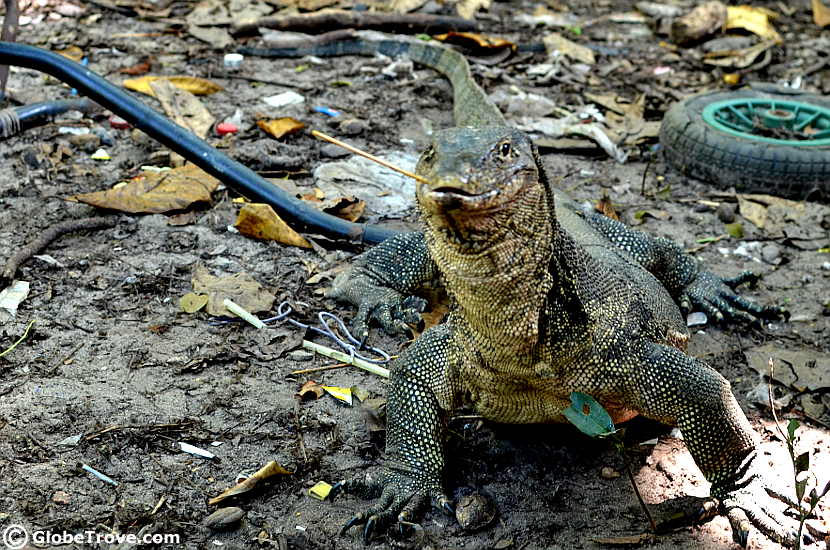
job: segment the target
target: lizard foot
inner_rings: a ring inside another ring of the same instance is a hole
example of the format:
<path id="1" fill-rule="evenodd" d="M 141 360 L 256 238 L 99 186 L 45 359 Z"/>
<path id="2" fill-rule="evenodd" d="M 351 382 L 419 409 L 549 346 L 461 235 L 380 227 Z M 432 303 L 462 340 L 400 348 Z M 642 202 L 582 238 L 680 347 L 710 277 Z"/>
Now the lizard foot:
<path id="1" fill-rule="evenodd" d="M 706 271 L 701 271 L 692 283 L 686 287 L 680 297 L 680 308 L 686 314 L 696 308 L 702 311 L 712 320 L 719 323 L 729 320 L 736 320 L 759 326 L 761 319 L 771 320 L 789 317 L 789 313 L 783 308 L 772 306 L 761 306 L 741 296 L 735 292 L 735 288 L 744 283 L 757 281 L 760 277 L 752 272 L 746 271 L 733 278 L 723 278 Z"/>
<path id="2" fill-rule="evenodd" d="M 757 456 L 754 452 L 741 466 L 742 478 L 737 481 L 712 484 L 712 495 L 720 500 L 721 508 L 726 514 L 731 524 L 734 541 L 743 547 L 747 545 L 752 525 L 771 539 L 787 547 L 794 547 L 798 538 L 794 520 L 786 516 L 784 512 L 789 509 L 797 508 L 798 504 L 787 494 L 794 494 L 794 489 L 782 487 L 770 478 L 769 469 L 764 470 L 757 463 Z"/>
<path id="3" fill-rule="evenodd" d="M 353 332 L 360 341 L 365 341 L 369 332 L 369 323 L 375 320 L 388 335 L 410 334 L 409 325 L 423 326 L 423 322 L 420 314 L 426 309 L 427 301 L 422 298 L 414 296 L 407 297 L 393 289 L 374 289 L 365 295 L 352 322 Z M 331 293 L 331 297 L 339 298 L 339 294 Z"/>
<path id="4" fill-rule="evenodd" d="M 363 525 L 363 541 L 367 544 L 375 533 L 397 523 L 402 535 L 408 528 L 422 534 L 424 530 L 413 521 L 430 501 L 447 514 L 454 515 L 454 511 L 447 496 L 443 493 L 439 482 L 435 482 L 413 478 L 401 472 L 389 472 L 377 479 L 372 478 L 344 480 L 337 483 L 332 487 L 330 495 L 332 499 L 341 494 L 351 494 L 365 498 L 378 498 L 377 502 L 368 509 L 350 518 L 341 529 L 340 534 L 344 534 L 354 526 Z"/>

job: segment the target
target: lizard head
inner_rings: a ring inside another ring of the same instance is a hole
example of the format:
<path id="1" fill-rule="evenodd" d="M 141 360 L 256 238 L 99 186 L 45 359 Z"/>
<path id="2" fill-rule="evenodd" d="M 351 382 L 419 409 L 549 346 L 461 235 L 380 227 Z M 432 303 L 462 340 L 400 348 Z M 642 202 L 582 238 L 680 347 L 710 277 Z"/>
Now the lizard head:
<path id="1" fill-rule="evenodd" d="M 544 201 L 544 176 L 540 172 L 534 147 L 528 136 L 522 132 L 506 126 L 477 128 L 453 128 L 436 132 L 430 145 L 420 158 L 415 172 L 425 179 L 417 184 L 416 196 L 423 216 L 429 226 L 452 242 L 477 249 L 496 236 L 532 208 L 529 203 Z"/>

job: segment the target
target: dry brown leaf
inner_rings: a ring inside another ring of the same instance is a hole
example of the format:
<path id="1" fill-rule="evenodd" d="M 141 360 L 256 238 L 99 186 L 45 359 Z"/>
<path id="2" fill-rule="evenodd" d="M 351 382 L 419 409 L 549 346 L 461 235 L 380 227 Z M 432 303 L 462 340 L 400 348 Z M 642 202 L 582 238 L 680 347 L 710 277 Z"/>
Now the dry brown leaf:
<path id="1" fill-rule="evenodd" d="M 671 25 L 671 36 L 673 43 L 684 44 L 694 42 L 712 34 L 722 28 L 728 17 L 727 7 L 719 1 L 710 1 L 699 5 L 688 13 L 676 19 Z"/>
<path id="2" fill-rule="evenodd" d="M 570 58 L 582 63 L 591 64 L 595 64 L 595 56 L 592 50 L 586 47 L 569 40 L 558 33 L 551 33 L 543 37 L 543 42 L 545 46 L 546 50 L 549 54 L 554 51 L 558 51 Z"/>
<path id="3" fill-rule="evenodd" d="M 138 78 L 125 80 L 122 85 L 130 90 L 153 96 L 155 95 L 149 83 L 161 79 L 168 80 L 178 88 L 185 90 L 196 95 L 209 95 L 223 90 L 222 87 L 208 80 L 197 77 L 187 76 L 148 76 Z"/>
<path id="4" fill-rule="evenodd" d="M 305 124 L 291 117 L 285 117 L 283 118 L 257 121 L 257 126 L 273 137 L 278 139 L 291 134 L 297 133 L 305 127 Z"/>
<path id="5" fill-rule="evenodd" d="M 341 197 L 328 201 L 324 201 L 322 211 L 352 222 L 357 221 L 365 210 L 366 205 L 365 201 L 359 199 L 353 196 Z"/>
<path id="6" fill-rule="evenodd" d="M 218 496 L 209 500 L 209 505 L 215 505 L 229 497 L 239 495 L 251 491 L 258 483 L 276 475 L 289 475 L 293 474 L 274 461 L 271 461 L 258 471 L 235 486 L 226 490 Z"/>
<path id="7" fill-rule="evenodd" d="M 459 32 L 453 31 L 432 37 L 439 41 L 464 47 L 473 50 L 488 50 L 508 48 L 515 51 L 517 47 L 514 43 L 505 39 L 492 37 L 470 32 Z"/>
<path id="8" fill-rule="evenodd" d="M 224 299 L 229 299 L 250 313 L 269 311 L 272 307 L 276 297 L 251 276 L 245 272 L 241 272 L 228 276 L 219 277 L 211 275 L 203 265 L 197 265 L 192 275 L 191 282 L 194 294 L 207 294 L 208 298 L 206 310 L 210 315 L 233 316 L 229 310 L 224 306 Z"/>
<path id="9" fill-rule="evenodd" d="M 292 229 L 276 214 L 270 205 L 255 203 L 244 204 L 240 212 L 234 226 L 241 234 L 254 238 L 268 240 L 272 240 L 289 245 L 307 248 L 312 248 L 307 240 Z"/>
<path id="10" fill-rule="evenodd" d="M 772 25 L 770 21 L 771 12 L 765 9 L 742 4 L 741 6 L 729 6 L 727 9 L 727 19 L 724 25 L 724 30 L 735 29 L 737 28 L 746 30 L 764 39 L 774 41 L 777 45 L 783 42 L 782 38 Z"/>
<path id="11" fill-rule="evenodd" d="M 189 130 L 200 138 L 205 138 L 216 120 L 204 105 L 191 93 L 175 86 L 172 82 L 165 80 L 157 80 L 150 83 L 150 87 L 161 104 L 166 114 L 180 126 Z"/>
<path id="12" fill-rule="evenodd" d="M 491 3 L 491 0 L 460 0 L 456 7 L 458 14 L 465 19 L 473 19 L 476 12 L 480 9 L 488 9 Z"/>
<path id="13" fill-rule="evenodd" d="M 185 209 L 197 202 L 211 202 L 211 194 L 218 186 L 219 182 L 200 168 L 192 164 L 188 164 L 182 167 L 162 172 L 144 172 L 139 176 L 128 182 L 120 184 L 108 190 L 71 196 L 67 200 L 89 204 L 97 207 L 132 213 L 162 213 Z"/>
<path id="14" fill-rule="evenodd" d="M 738 195 L 739 210 L 742 217 L 750 222 L 760 229 L 763 229 L 766 223 L 768 215 L 767 207 L 758 203 L 747 199 L 740 195 Z"/>
<path id="15" fill-rule="evenodd" d="M 812 5 L 813 19 L 816 25 L 823 27 L 830 25 L 830 8 L 829 8 L 823 4 L 822 0 L 812 0 Z"/>
<path id="16" fill-rule="evenodd" d="M 613 203 L 608 195 L 604 194 L 599 201 L 595 204 L 595 210 L 609 218 L 619 221 L 620 220 L 619 215 L 616 211 L 614 207 Z"/>
<path id="17" fill-rule="evenodd" d="M 313 380 L 305 382 L 296 395 L 302 399 L 318 399 L 324 395 L 325 391 L 319 383 Z"/>
<path id="18" fill-rule="evenodd" d="M 145 56 L 136 64 L 130 67 L 123 68 L 119 70 L 120 73 L 135 76 L 143 75 L 147 73 L 152 69 L 152 65 L 155 61 L 154 56 Z"/>

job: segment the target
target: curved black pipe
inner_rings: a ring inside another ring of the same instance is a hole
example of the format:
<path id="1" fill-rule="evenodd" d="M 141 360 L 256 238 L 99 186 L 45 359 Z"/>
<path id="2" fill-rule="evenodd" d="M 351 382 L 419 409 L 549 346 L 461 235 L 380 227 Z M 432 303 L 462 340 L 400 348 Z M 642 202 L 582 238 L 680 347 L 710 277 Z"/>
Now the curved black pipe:
<path id="1" fill-rule="evenodd" d="M 21 66 L 47 73 L 78 90 L 174 151 L 180 154 L 247 198 L 271 205 L 280 217 L 297 229 L 319 233 L 329 236 L 370 243 L 378 243 L 398 233 L 375 225 L 356 224 L 324 213 L 269 182 L 248 168 L 224 155 L 190 132 L 177 125 L 87 68 L 58 54 L 32 46 L 16 43 L 0 42 L 0 65 Z"/>

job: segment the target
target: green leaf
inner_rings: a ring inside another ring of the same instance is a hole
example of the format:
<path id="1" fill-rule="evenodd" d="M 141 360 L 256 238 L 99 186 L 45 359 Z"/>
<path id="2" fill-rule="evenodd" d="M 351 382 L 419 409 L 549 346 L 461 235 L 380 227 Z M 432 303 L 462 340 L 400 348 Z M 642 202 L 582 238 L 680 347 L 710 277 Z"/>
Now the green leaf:
<path id="1" fill-rule="evenodd" d="M 616 429 L 610 416 L 606 410 L 591 396 L 580 392 L 572 392 L 570 396 L 571 402 L 570 406 L 562 411 L 563 415 L 582 432 L 592 437 L 605 437 L 615 433 Z"/>
<path id="2" fill-rule="evenodd" d="M 799 481 L 796 481 L 795 486 L 797 501 L 800 503 L 803 499 L 806 488 L 808 482 L 808 478 L 805 478 Z"/>
<path id="3" fill-rule="evenodd" d="M 804 452 L 796 457 L 794 462 L 796 474 L 809 471 L 810 460 L 810 456 L 809 452 Z"/>
<path id="4" fill-rule="evenodd" d="M 791 419 L 787 426 L 788 439 L 793 442 L 794 436 L 796 430 L 801 424 L 795 419 Z"/>
<path id="5" fill-rule="evenodd" d="M 724 227 L 727 233 L 732 237 L 738 239 L 742 239 L 744 236 L 744 232 L 742 224 L 739 221 L 734 223 L 724 224 Z"/>

